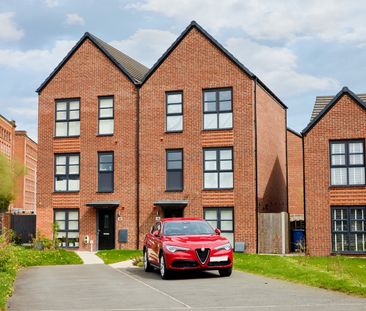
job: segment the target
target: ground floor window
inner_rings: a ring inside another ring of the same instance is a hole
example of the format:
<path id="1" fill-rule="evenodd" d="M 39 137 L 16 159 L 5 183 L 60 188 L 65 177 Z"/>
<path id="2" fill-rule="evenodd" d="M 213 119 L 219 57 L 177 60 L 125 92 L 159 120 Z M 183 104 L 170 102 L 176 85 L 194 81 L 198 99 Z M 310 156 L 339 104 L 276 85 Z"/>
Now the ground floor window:
<path id="1" fill-rule="evenodd" d="M 54 209 L 54 222 L 58 224 L 58 230 L 57 237 L 60 242 L 59 245 L 61 247 L 73 248 L 74 247 L 79 247 L 79 209 Z"/>
<path id="2" fill-rule="evenodd" d="M 332 247 L 334 252 L 366 253 L 366 207 L 352 206 L 350 207 L 334 207 L 331 209 L 332 219 Z"/>
<path id="3" fill-rule="evenodd" d="M 204 208 L 204 216 L 205 220 L 207 220 L 214 229 L 217 228 L 221 230 L 221 235 L 227 237 L 232 245 L 234 245 L 234 233 L 233 212 L 233 208 L 228 208 L 224 207 L 226 208 Z"/>

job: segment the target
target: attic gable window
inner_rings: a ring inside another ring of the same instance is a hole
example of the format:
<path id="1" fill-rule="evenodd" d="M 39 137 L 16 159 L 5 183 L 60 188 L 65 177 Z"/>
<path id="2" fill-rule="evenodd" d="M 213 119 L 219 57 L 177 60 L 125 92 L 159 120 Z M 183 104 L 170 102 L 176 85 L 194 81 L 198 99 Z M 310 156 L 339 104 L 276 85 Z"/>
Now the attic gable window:
<path id="1" fill-rule="evenodd" d="M 330 141 L 330 153 L 331 175 L 331 186 L 356 185 L 365 185 L 365 174 L 364 151 L 364 140 L 350 140 L 348 141 Z"/>

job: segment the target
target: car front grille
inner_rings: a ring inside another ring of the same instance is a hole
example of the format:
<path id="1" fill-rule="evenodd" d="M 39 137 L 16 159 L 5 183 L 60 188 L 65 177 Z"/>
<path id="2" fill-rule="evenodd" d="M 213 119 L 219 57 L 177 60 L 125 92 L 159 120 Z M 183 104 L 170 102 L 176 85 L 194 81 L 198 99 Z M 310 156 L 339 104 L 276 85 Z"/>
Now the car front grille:
<path id="1" fill-rule="evenodd" d="M 196 251 L 197 256 L 201 263 L 204 264 L 207 260 L 209 256 L 210 250 L 209 248 L 197 248 Z"/>
<path id="2" fill-rule="evenodd" d="M 178 268 L 193 268 L 198 266 L 198 263 L 196 261 L 192 260 L 175 260 L 172 264 L 173 267 Z"/>

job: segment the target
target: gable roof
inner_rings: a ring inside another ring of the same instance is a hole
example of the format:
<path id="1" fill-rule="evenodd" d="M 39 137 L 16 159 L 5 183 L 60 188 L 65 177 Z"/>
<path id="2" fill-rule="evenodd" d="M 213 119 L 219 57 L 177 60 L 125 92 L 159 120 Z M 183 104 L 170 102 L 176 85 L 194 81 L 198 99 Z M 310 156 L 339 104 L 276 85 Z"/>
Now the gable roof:
<path id="1" fill-rule="evenodd" d="M 151 68 L 147 73 L 143 79 L 141 84 L 144 84 L 166 59 L 180 43 L 193 28 L 197 29 L 205 37 L 217 48 L 230 60 L 252 79 L 259 83 L 285 110 L 287 107 L 267 86 L 254 74 L 246 67 L 225 48 L 205 30 L 195 21 L 192 21 L 188 26 L 166 51 Z"/>
<path id="2" fill-rule="evenodd" d="M 331 96 L 327 96 L 317 97 L 317 100 L 314 106 L 310 123 L 307 126 L 302 132 L 303 136 L 304 135 L 319 122 L 322 117 L 339 101 L 339 99 L 345 95 L 349 95 L 358 104 L 363 108 L 366 109 L 366 97 L 364 93 L 361 98 L 346 87 L 343 87 L 341 91 L 337 95 L 333 97 Z M 328 97 L 331 100 L 327 102 Z"/>
<path id="3" fill-rule="evenodd" d="M 333 98 L 335 96 L 317 96 L 316 99 L 313 109 L 310 121 L 311 122 L 323 109 Z M 357 94 L 357 95 L 362 101 L 366 102 L 366 93 L 362 94 Z"/>
<path id="4" fill-rule="evenodd" d="M 63 66 L 72 56 L 84 42 L 88 38 L 105 56 L 123 72 L 132 83 L 136 84 L 140 84 L 143 78 L 149 69 L 145 66 L 108 44 L 102 40 L 91 34 L 86 32 L 82 37 L 46 79 L 40 86 L 36 91 L 36 92 L 40 93 L 44 88 L 52 79 L 59 71 Z"/>

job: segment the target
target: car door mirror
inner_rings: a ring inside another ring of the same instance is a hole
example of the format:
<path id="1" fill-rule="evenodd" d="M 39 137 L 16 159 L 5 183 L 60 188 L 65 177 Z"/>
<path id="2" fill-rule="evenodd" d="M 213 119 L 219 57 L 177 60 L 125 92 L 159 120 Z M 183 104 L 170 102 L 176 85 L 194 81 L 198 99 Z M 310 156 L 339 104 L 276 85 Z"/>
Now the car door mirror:
<path id="1" fill-rule="evenodd" d="M 221 234 L 221 230 L 217 228 L 216 227 L 215 232 L 218 236 L 219 235 Z"/>
<path id="2" fill-rule="evenodd" d="M 159 237 L 159 231 L 157 230 L 156 229 L 153 233 L 154 238 L 155 237 Z"/>

